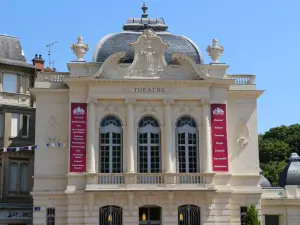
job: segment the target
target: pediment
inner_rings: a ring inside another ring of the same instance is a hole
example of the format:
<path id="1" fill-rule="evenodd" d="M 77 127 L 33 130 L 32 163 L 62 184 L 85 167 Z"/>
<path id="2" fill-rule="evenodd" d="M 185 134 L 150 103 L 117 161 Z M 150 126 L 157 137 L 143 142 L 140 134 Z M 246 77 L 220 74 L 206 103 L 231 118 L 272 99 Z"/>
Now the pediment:
<path id="1" fill-rule="evenodd" d="M 198 66 L 192 58 L 180 53 L 173 54 L 173 60 L 178 62 L 178 65 L 168 65 L 165 59 L 164 52 L 168 45 L 164 43 L 160 37 L 151 29 L 146 29 L 138 38 L 135 42 L 130 44 L 134 51 L 134 61 L 130 64 L 120 63 L 121 59 L 125 57 L 126 53 L 124 52 L 118 52 L 108 57 L 96 73 L 91 77 L 98 79 L 159 79 L 166 80 L 170 79 L 175 80 L 198 80 L 205 79 L 207 76 L 205 72 L 198 68 Z"/>

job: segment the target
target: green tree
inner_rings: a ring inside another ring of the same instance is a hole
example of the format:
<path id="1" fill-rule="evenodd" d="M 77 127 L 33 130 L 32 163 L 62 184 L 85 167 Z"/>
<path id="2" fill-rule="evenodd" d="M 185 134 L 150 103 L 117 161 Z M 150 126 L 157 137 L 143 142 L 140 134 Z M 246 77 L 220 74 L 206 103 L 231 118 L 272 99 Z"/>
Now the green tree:
<path id="1" fill-rule="evenodd" d="M 253 204 L 252 204 L 248 207 L 247 212 L 245 219 L 245 225 L 260 225 L 261 223 L 258 216 L 258 212 L 256 208 Z"/>
<path id="2" fill-rule="evenodd" d="M 294 152 L 300 154 L 300 124 L 295 124 L 288 126 L 281 126 L 273 128 L 263 134 L 259 134 L 259 147 L 260 165 L 264 175 L 274 186 L 278 186 L 279 175 L 285 166 L 291 153 Z"/>

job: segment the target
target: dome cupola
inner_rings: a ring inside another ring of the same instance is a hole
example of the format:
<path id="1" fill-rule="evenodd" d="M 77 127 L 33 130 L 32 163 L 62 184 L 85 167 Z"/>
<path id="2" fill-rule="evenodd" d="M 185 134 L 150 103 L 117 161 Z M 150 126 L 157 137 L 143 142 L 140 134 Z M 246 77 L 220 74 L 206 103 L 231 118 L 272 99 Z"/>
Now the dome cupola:
<path id="1" fill-rule="evenodd" d="M 160 18 L 148 18 L 147 10 L 148 8 L 144 2 L 142 8 L 143 12 L 140 18 L 129 18 L 123 26 L 123 30 L 122 32 L 110 34 L 103 37 L 98 43 L 94 51 L 93 57 L 93 61 L 102 63 L 110 56 L 115 53 L 120 52 L 126 52 L 126 56 L 120 62 L 127 63 L 133 63 L 134 54 L 133 50 L 129 44 L 135 42 L 140 35 L 142 34 L 144 29 L 152 28 L 156 33 L 168 47 L 165 51 L 165 59 L 168 64 L 177 64 L 172 58 L 173 53 L 181 53 L 186 55 L 193 59 L 197 64 L 203 64 L 204 62 L 202 55 L 200 50 L 196 44 L 186 37 L 172 34 L 173 33 L 168 32 L 168 27 L 165 23 L 164 19 Z"/>
<path id="2" fill-rule="evenodd" d="M 279 186 L 281 187 L 285 187 L 287 185 L 300 185 L 300 158 L 297 153 L 292 153 L 289 159 L 289 162 L 280 174 L 279 182 Z"/>
<path id="3" fill-rule="evenodd" d="M 260 179 L 259 183 L 262 188 L 267 188 L 272 187 L 272 185 L 266 177 L 264 177 L 263 173 L 262 175 L 262 171 L 260 168 Z"/>

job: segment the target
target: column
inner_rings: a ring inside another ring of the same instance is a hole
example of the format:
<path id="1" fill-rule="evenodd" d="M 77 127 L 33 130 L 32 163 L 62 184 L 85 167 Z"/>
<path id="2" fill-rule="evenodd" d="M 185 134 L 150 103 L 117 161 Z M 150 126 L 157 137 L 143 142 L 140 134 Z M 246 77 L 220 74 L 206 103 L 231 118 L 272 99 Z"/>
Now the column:
<path id="1" fill-rule="evenodd" d="M 163 102 L 165 107 L 164 112 L 165 128 L 165 132 L 164 136 L 165 140 L 165 155 L 166 163 L 165 167 L 166 169 L 166 173 L 175 173 L 175 168 L 174 164 L 175 156 L 175 148 L 173 148 L 173 141 L 174 141 L 172 137 L 172 121 L 171 104 L 175 103 L 174 102 L 174 100 L 169 99 L 165 99 Z"/>
<path id="2" fill-rule="evenodd" d="M 205 159 L 203 160 L 204 164 L 203 168 L 204 170 L 204 172 L 212 172 L 212 149 L 211 130 L 211 121 L 210 102 L 207 100 L 203 100 L 202 103 L 202 111 L 203 117 L 202 115 L 203 123 L 203 133 L 202 131 L 203 139 L 203 150 Z"/>
<path id="3" fill-rule="evenodd" d="M 88 102 L 88 109 L 87 114 L 88 112 L 87 119 L 87 173 L 96 173 L 95 156 L 95 139 L 96 141 L 95 134 L 96 134 L 95 129 L 95 124 L 96 120 L 95 116 L 96 112 L 96 104 L 97 100 L 91 99 Z"/>
<path id="4" fill-rule="evenodd" d="M 127 104 L 127 148 L 125 153 L 127 156 L 127 173 L 135 173 L 134 160 L 134 147 L 136 143 L 135 142 L 135 131 L 134 110 L 134 104 L 135 100 L 131 99 L 127 99 L 125 103 Z"/>

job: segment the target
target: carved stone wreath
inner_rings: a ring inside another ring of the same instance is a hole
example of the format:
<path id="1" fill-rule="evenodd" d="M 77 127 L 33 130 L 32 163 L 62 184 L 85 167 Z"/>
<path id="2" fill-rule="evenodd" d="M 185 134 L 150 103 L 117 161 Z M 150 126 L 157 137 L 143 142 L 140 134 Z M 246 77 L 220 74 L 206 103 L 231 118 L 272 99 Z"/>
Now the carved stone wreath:
<path id="1" fill-rule="evenodd" d="M 148 103 L 144 105 L 141 111 L 141 113 L 148 112 L 156 112 L 157 111 L 156 106 L 154 106 L 149 103 Z"/>
<path id="2" fill-rule="evenodd" d="M 184 105 L 180 107 L 179 110 L 181 113 L 186 112 L 193 112 L 193 108 L 189 105 Z"/>

